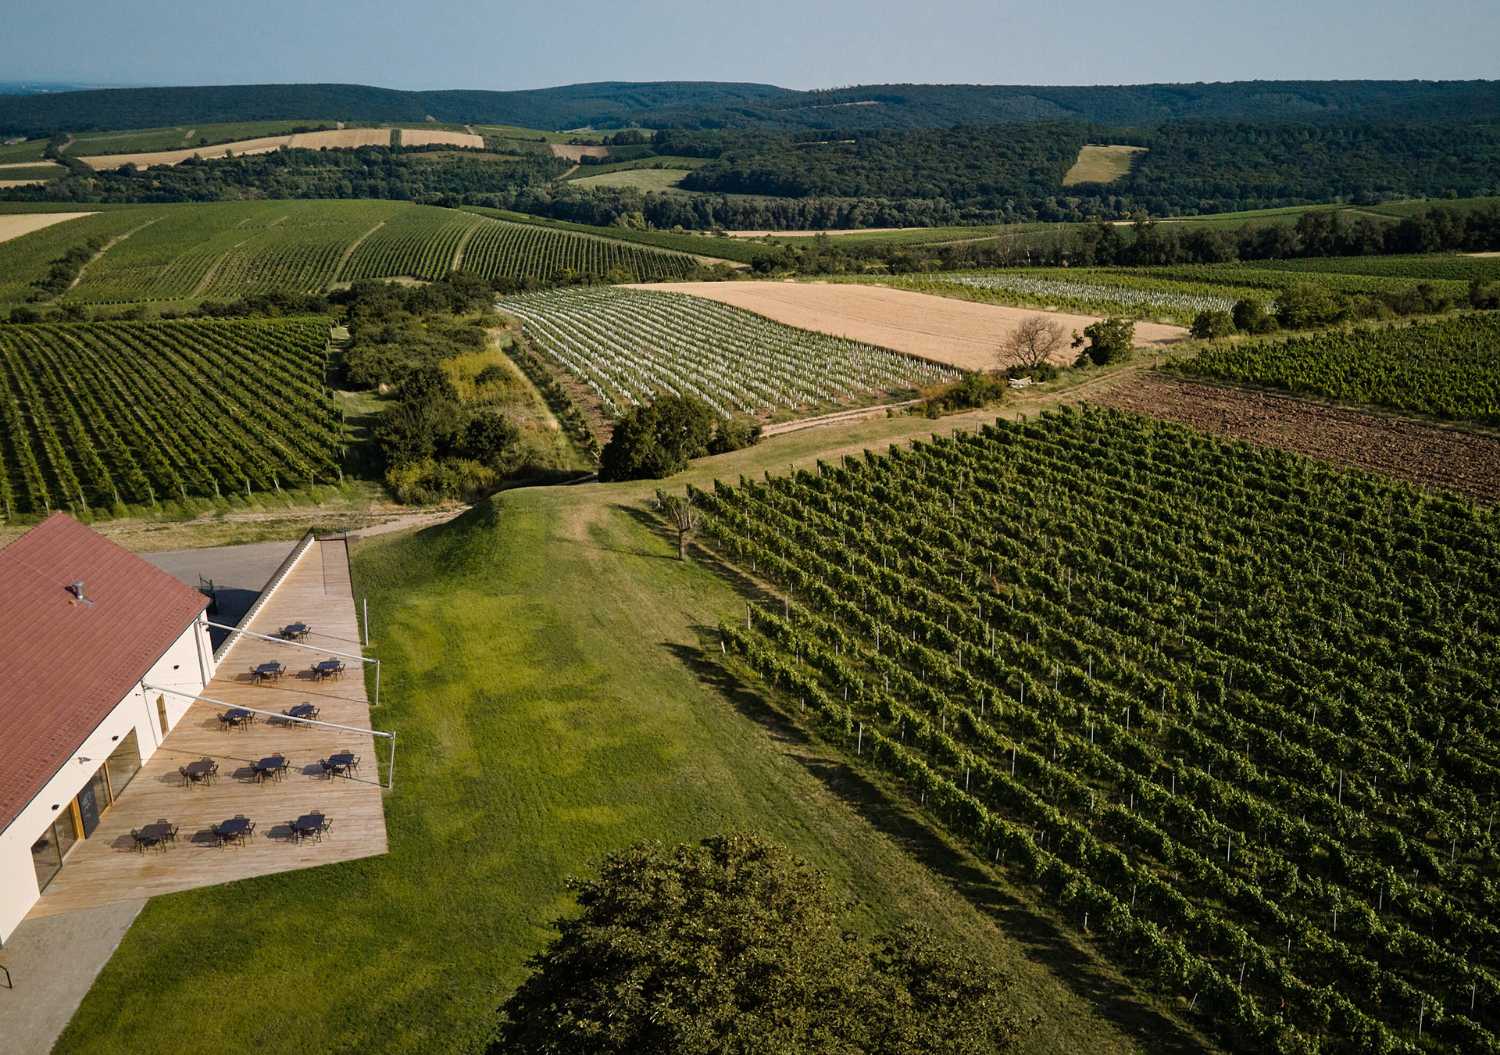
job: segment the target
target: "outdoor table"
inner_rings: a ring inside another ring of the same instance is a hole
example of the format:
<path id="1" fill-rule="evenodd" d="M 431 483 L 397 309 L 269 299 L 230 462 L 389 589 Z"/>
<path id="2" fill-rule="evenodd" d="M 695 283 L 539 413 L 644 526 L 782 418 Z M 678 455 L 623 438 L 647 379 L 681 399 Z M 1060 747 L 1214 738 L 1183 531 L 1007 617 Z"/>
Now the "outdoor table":
<path id="1" fill-rule="evenodd" d="M 316 663 L 315 670 L 323 677 L 331 676 L 338 673 L 342 670 L 344 665 L 340 660 L 334 659 L 329 659 Z"/>
<path id="2" fill-rule="evenodd" d="M 337 770 L 342 770 L 346 771 L 353 766 L 356 757 L 350 752 L 340 752 L 330 756 L 328 760 L 329 764 Z"/>
<path id="3" fill-rule="evenodd" d="M 280 676 L 284 668 L 279 662 L 271 662 L 263 663 L 256 667 L 254 672 L 258 678 L 264 679 L 268 677 L 275 678 Z"/>
<path id="4" fill-rule="evenodd" d="M 237 725 L 248 722 L 253 716 L 253 712 L 244 708 L 233 708 L 224 713 L 226 718 L 232 725 Z"/>
<path id="5" fill-rule="evenodd" d="M 164 843 L 170 838 L 171 830 L 170 824 L 163 822 L 157 822 L 142 827 L 139 831 L 140 837 L 153 845 Z"/>
<path id="6" fill-rule="evenodd" d="M 257 778 L 262 779 L 275 774 L 284 763 L 283 755 L 277 754 L 265 757 L 255 762 L 253 768 Z"/>
<path id="7" fill-rule="evenodd" d="M 196 779 L 208 776 L 213 772 L 214 764 L 212 760 L 206 759 L 200 760 L 188 763 L 184 768 L 189 776 Z"/>
<path id="8" fill-rule="evenodd" d="M 321 832 L 325 817 L 321 814 L 308 814 L 300 817 L 293 821 L 291 826 L 294 833 L 301 837 Z"/>
<path id="9" fill-rule="evenodd" d="M 231 839 L 242 839 L 249 828 L 250 822 L 246 817 L 236 817 L 225 821 L 218 825 L 216 831 L 222 842 Z"/>
<path id="10" fill-rule="evenodd" d="M 287 716 L 295 718 L 311 718 L 317 709 L 310 703 L 303 703 L 294 706 L 287 711 Z"/>
<path id="11" fill-rule="evenodd" d="M 306 637 L 310 632 L 310 627 L 304 623 L 299 622 L 288 625 L 282 629 L 283 636 L 293 639 L 301 639 Z"/>

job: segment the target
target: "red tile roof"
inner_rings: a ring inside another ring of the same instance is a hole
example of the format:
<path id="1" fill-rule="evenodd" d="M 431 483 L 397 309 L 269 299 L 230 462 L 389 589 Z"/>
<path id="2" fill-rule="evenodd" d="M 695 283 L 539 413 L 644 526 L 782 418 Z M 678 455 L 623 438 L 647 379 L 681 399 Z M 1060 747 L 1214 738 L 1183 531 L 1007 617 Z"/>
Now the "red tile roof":
<path id="1" fill-rule="evenodd" d="M 207 605 L 207 597 L 60 512 L 0 550 L 0 831 L 4 830 Z M 86 602 L 79 602 L 70 591 L 70 583 L 82 580 Z"/>

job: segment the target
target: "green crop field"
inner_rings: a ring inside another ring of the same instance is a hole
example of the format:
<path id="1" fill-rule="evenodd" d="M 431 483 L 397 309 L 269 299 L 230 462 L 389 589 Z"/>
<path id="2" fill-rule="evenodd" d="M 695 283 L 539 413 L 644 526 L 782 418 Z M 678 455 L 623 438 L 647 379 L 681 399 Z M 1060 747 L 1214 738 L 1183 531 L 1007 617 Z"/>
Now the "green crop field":
<path id="1" fill-rule="evenodd" d="M 466 206 L 463 210 L 476 214 L 547 229 L 590 235 L 614 241 L 623 241 L 739 263 L 753 263 L 765 250 L 746 240 L 700 234 L 596 226 L 549 219 L 522 213 L 476 206 Z"/>
<path id="2" fill-rule="evenodd" d="M 472 213 L 390 201 L 284 201 L 136 206 L 108 210 L 0 244 L 0 304 L 27 301 L 35 283 L 68 248 L 97 238 L 111 245 L 83 270 L 77 285 L 60 299 L 88 303 L 189 302 L 273 291 L 312 292 L 336 282 L 403 276 L 435 280 L 458 267 L 488 277 L 552 277 L 560 272 L 617 273 L 639 280 L 656 280 L 688 274 L 695 262 L 684 254 L 571 232 L 484 218 Z"/>
<path id="3" fill-rule="evenodd" d="M 59 165 L 51 163 L 41 163 L 34 165 L 24 165 L 16 167 L 6 167 L 0 168 L 0 180 L 30 180 L 39 179 L 46 180 L 55 178 L 66 174 L 66 169 Z"/>
<path id="4" fill-rule="evenodd" d="M 589 386 L 609 415 L 616 416 L 663 393 L 694 395 L 727 415 L 739 413 L 766 416 L 781 411 L 800 411 L 855 403 L 874 394 L 957 379 L 958 371 L 879 347 L 786 326 L 750 312 L 691 295 L 601 287 L 524 294 L 501 301 L 500 309 L 523 320 L 525 332 L 547 356 Z"/>
<path id="5" fill-rule="evenodd" d="M 1088 409 L 1012 423 L 697 495 L 706 543 L 734 567 L 787 593 L 719 625 L 722 644 L 761 676 L 763 687 L 861 764 L 880 771 L 974 854 L 994 863 L 1137 981 L 1237 1048 L 1260 1051 L 1493 1051 L 1500 1022 L 1500 916 L 1491 891 L 1500 849 L 1489 819 L 1500 785 L 1500 743 L 1492 689 L 1500 675 L 1500 524 L 1492 510 L 1122 412 Z"/>
<path id="6" fill-rule="evenodd" d="M 67 150 L 68 155 L 84 156 L 176 150 L 268 136 L 290 134 L 294 129 L 335 128 L 337 124 L 333 119 L 306 119 L 209 123 L 160 128 L 78 133 Z M 362 127 L 362 123 L 356 122 L 345 127 Z"/>
<path id="7" fill-rule="evenodd" d="M 1076 160 L 1063 177 L 1062 183 L 1064 187 L 1088 183 L 1111 183 L 1128 174 L 1138 155 L 1146 153 L 1146 148 L 1137 146 L 1085 144 L 1080 149 Z"/>
<path id="8" fill-rule="evenodd" d="M 274 489 L 336 480 L 343 443 L 343 427 L 324 379 L 327 325 L 320 321 L 240 321 L 196 320 L 152 323 L 122 322 L 0 326 L 0 442 L 3 446 L 0 499 L 6 517 L 65 509 L 77 514 L 121 512 L 128 505 Z"/>
<path id="9" fill-rule="evenodd" d="M 1500 281 L 1500 257 L 1481 257 L 1452 254 L 1417 255 L 1373 256 L 1330 258 L 1310 258 L 1246 262 L 1242 267 L 1291 273 L 1302 272 L 1465 282 L 1476 280 L 1484 282 Z"/>
<path id="10" fill-rule="evenodd" d="M 1344 402 L 1377 405 L 1446 419 L 1500 426 L 1500 313 L 1467 314 L 1438 321 L 1379 326 L 1304 335 L 1281 340 L 1239 342 L 1207 347 L 1195 357 L 1170 363 L 1172 368 L 1194 376 L 1267 386 L 1295 393 L 1323 396 Z"/>
<path id="11" fill-rule="evenodd" d="M 688 193 L 676 190 L 678 184 L 690 172 L 685 169 L 662 168 L 653 166 L 617 170 L 612 172 L 577 176 L 569 181 L 572 185 L 586 189 L 601 188 L 620 188 L 659 193 L 671 192 Z"/>

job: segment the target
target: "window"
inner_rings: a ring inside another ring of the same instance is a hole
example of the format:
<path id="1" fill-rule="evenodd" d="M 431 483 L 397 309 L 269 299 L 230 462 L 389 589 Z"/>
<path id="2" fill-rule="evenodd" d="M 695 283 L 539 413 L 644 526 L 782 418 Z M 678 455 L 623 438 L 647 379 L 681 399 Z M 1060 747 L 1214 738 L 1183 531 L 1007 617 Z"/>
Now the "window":
<path id="1" fill-rule="evenodd" d="M 108 774 L 112 798 L 118 798 L 122 791 L 142 766 L 136 732 L 133 727 L 106 760 L 105 764 Z"/>
<path id="2" fill-rule="evenodd" d="M 63 858 L 76 841 L 71 809 L 53 820 L 31 848 L 38 887 L 43 890 L 62 868 Z"/>

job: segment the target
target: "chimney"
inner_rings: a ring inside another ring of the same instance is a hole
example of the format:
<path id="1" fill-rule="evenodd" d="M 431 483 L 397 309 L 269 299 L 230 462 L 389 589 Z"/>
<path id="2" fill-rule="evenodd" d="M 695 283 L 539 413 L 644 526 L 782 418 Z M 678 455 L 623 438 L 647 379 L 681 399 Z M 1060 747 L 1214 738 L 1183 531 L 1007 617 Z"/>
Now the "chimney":
<path id="1" fill-rule="evenodd" d="M 81 580 L 72 582 L 67 589 L 76 599 L 77 601 L 85 604 L 90 603 L 85 596 L 84 589 L 84 582 Z"/>

